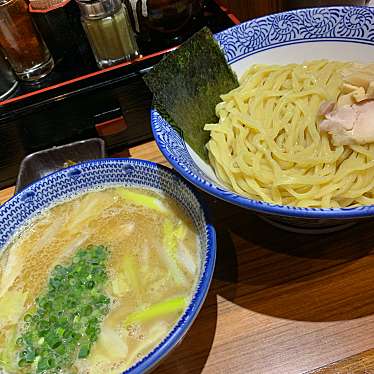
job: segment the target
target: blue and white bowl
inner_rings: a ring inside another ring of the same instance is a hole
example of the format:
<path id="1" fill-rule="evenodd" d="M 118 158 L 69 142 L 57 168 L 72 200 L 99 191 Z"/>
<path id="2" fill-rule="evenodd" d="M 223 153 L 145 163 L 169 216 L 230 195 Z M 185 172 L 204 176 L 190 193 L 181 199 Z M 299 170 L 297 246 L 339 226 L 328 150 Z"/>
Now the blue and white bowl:
<path id="1" fill-rule="evenodd" d="M 198 198 L 177 173 L 161 165 L 147 161 L 132 159 L 100 159 L 82 163 L 56 172 L 45 177 L 30 185 L 0 207 L 0 253 L 12 239 L 30 220 L 56 203 L 95 189 L 121 185 L 121 186 L 140 187 L 151 189 L 162 192 L 176 201 L 192 219 L 199 236 L 202 263 L 198 282 L 190 304 L 173 329 L 165 339 L 150 353 L 125 372 L 127 374 L 138 374 L 147 372 L 156 366 L 181 340 L 187 332 L 197 315 L 207 294 L 214 270 L 216 250 L 215 230 L 208 220 L 206 212 Z"/>
<path id="2" fill-rule="evenodd" d="M 228 62 L 236 73 L 240 77 L 250 65 L 258 63 L 280 64 L 301 63 L 307 60 L 324 59 L 363 62 L 374 62 L 374 8 L 366 7 L 329 7 L 304 9 L 265 16 L 233 27 L 215 35 L 226 56 Z M 211 166 L 202 160 L 185 142 L 181 133 L 173 129 L 169 123 L 163 119 L 157 111 L 151 110 L 151 121 L 154 137 L 161 151 L 174 168 L 188 180 L 201 189 L 219 198 L 261 214 L 262 217 L 281 227 L 294 231 L 318 233 L 339 230 L 361 219 L 374 216 L 374 206 L 366 206 L 355 208 L 329 209 L 303 208 L 275 205 L 243 197 L 229 190 L 218 181 Z"/>

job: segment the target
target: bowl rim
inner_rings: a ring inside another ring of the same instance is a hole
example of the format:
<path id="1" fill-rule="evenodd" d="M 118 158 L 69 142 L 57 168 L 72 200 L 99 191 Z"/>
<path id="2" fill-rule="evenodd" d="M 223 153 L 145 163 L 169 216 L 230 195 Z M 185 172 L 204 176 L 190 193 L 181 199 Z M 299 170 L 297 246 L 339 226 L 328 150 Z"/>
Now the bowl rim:
<path id="1" fill-rule="evenodd" d="M 239 28 L 240 26 L 254 24 L 263 20 L 272 19 L 278 16 L 288 16 L 311 12 L 342 10 L 350 11 L 351 10 L 365 10 L 374 14 L 374 6 L 362 5 L 334 5 L 328 6 L 308 7 L 295 9 L 272 13 L 251 19 L 236 25 L 231 26 L 221 31 L 214 34 L 215 39 L 222 36 L 226 33 Z M 338 36 L 325 36 L 319 35 L 318 37 L 314 37 L 309 40 L 302 39 L 293 41 L 291 40 L 286 42 L 284 41 L 279 45 L 276 44 L 267 46 L 260 49 L 253 49 L 252 51 L 246 52 L 230 60 L 229 64 L 235 63 L 254 54 L 282 46 L 286 46 L 292 44 L 299 44 L 319 42 L 323 41 L 326 42 L 349 42 L 369 45 L 374 46 L 374 38 L 369 41 L 358 37 Z"/>
<path id="2" fill-rule="evenodd" d="M 111 163 L 139 164 L 164 171 L 174 183 L 178 181 L 184 188 L 188 190 L 193 198 L 195 198 L 203 215 L 206 238 L 206 255 L 205 260 L 202 264 L 200 277 L 194 289 L 191 300 L 181 316 L 165 338 L 150 352 L 140 360 L 136 361 L 133 365 L 121 373 L 124 374 L 140 374 L 149 371 L 170 353 L 174 349 L 187 333 L 198 314 L 204 302 L 209 290 L 214 271 L 216 258 L 216 234 L 205 200 L 195 191 L 191 187 L 176 171 L 156 162 L 135 158 L 100 158 L 102 159 L 89 160 L 58 170 L 35 181 L 16 194 L 0 206 L 0 215 L 4 208 L 21 195 L 32 191 L 33 187 L 39 184 L 44 180 L 53 178 L 53 176 L 71 171 L 75 169 L 77 170 L 88 165 Z M 0 254 L 5 249 L 5 245 L 0 248 Z M 23 226 L 28 220 L 21 222 L 20 226 Z M 42 211 L 46 209 L 45 206 Z"/>
<path id="3" fill-rule="evenodd" d="M 356 207 L 330 208 L 299 207 L 287 205 L 280 205 L 252 199 L 240 195 L 233 191 L 218 185 L 208 179 L 203 179 L 179 163 L 168 151 L 162 140 L 157 127 L 162 127 L 160 121 L 164 123 L 183 140 L 183 144 L 192 161 L 201 172 L 206 176 L 204 172 L 196 165 L 187 149 L 182 133 L 178 131 L 171 125 L 152 107 L 150 112 L 152 133 L 161 152 L 171 165 L 187 180 L 200 189 L 220 199 L 247 209 L 260 213 L 264 213 L 271 215 L 308 219 L 342 219 L 361 218 L 374 216 L 374 205 L 365 205 Z M 366 9 L 372 13 L 374 19 L 374 9 L 367 6 L 332 6 L 328 7 L 313 7 L 298 9 L 267 15 L 244 22 L 233 26 L 213 35 L 219 43 L 219 38 L 229 32 L 240 29 L 244 25 L 248 25 L 255 24 L 262 20 L 271 20 L 277 16 L 288 16 L 306 12 L 317 12 L 323 10 L 347 10 L 345 11 Z M 315 37 L 312 39 L 297 40 L 294 44 L 301 44 L 317 42 L 354 42 L 357 38 L 353 39 L 340 37 L 319 38 Z M 244 58 L 264 50 L 263 48 L 246 52 L 239 56 L 233 58 L 227 63 L 230 65 L 239 61 Z M 266 48 L 268 49 L 281 47 L 290 43 L 279 43 Z M 372 43 L 365 43 L 363 38 L 363 43 L 374 47 L 374 39 Z"/>

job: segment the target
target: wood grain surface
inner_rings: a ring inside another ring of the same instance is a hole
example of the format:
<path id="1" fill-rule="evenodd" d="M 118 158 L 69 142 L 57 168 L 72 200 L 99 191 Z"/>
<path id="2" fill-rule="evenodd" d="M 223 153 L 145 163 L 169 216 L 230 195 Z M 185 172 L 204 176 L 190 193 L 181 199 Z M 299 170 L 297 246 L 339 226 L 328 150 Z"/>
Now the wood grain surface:
<path id="1" fill-rule="evenodd" d="M 370 350 L 353 356 L 336 363 L 329 365 L 326 367 L 309 372 L 308 374 L 342 374 L 346 373 L 353 374 L 369 374 L 373 373 L 374 354 L 374 350 Z"/>
<path id="2" fill-rule="evenodd" d="M 252 213 L 203 195 L 208 202 L 216 228 L 218 241 L 216 270 L 206 301 L 194 324 L 185 338 L 169 357 L 164 360 L 155 372 L 160 374 L 239 373 L 268 374 L 374 374 L 374 222 L 361 223 L 340 233 L 317 236 L 310 236 L 290 233 L 274 228 Z M 152 142 L 129 150 L 130 156 L 168 164 Z M 12 190 L 0 192 L 0 202 L 10 196 Z"/>

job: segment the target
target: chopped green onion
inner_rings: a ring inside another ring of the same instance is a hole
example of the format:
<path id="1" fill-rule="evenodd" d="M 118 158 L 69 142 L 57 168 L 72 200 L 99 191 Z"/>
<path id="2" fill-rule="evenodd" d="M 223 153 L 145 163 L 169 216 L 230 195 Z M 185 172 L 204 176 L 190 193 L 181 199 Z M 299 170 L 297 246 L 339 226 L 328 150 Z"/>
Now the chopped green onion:
<path id="1" fill-rule="evenodd" d="M 20 359 L 18 363 L 18 366 L 21 367 L 21 368 L 26 366 L 27 365 L 27 361 L 24 359 Z"/>
<path id="2" fill-rule="evenodd" d="M 42 372 L 50 368 L 49 361 L 49 359 L 47 358 L 41 358 L 38 363 L 37 368 L 37 370 L 38 372 Z"/>
<path id="3" fill-rule="evenodd" d="M 29 350 L 26 354 L 25 356 L 25 360 L 29 363 L 33 362 L 36 356 L 35 350 Z"/>
<path id="4" fill-rule="evenodd" d="M 80 348 L 80 350 L 78 356 L 78 358 L 85 358 L 89 355 L 90 349 L 90 345 L 88 344 L 85 345 Z"/>
<path id="5" fill-rule="evenodd" d="M 29 372 L 49 374 L 71 368 L 77 358 L 85 358 L 89 355 L 92 345 L 97 339 L 100 332 L 100 325 L 109 309 L 110 300 L 104 293 L 105 282 L 108 278 L 105 265 L 108 255 L 106 248 L 102 246 L 90 246 L 85 249 L 79 249 L 68 266 L 57 265 L 52 272 L 45 293 L 41 295 L 35 300 L 36 304 L 35 312 L 24 315 L 25 329 L 16 341 L 19 348 L 18 359 L 18 365 Z"/>

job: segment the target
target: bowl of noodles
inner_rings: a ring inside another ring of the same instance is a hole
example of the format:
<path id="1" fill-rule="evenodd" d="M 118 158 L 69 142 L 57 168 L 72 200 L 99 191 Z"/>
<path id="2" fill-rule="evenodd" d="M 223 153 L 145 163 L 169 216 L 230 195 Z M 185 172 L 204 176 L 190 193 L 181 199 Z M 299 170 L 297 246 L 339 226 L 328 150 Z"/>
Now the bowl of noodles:
<path id="1" fill-rule="evenodd" d="M 237 25 L 214 36 L 224 53 L 228 63 L 239 79 L 239 86 L 231 91 L 222 93 L 220 103 L 215 107 L 217 119 L 216 123 L 207 123 L 204 128 L 210 135 L 206 144 L 209 160 L 205 162 L 185 141 L 182 133 L 169 124 L 155 109 L 150 113 L 154 137 L 161 151 L 178 172 L 201 189 L 217 197 L 255 212 L 273 224 L 289 230 L 316 233 L 339 230 L 357 221 L 374 215 L 374 99 L 374 7 L 329 7 L 303 9 L 266 16 Z"/>
<path id="2" fill-rule="evenodd" d="M 28 186 L 0 207 L 0 374 L 47 373 L 145 373 L 154 368 L 184 337 L 198 313 L 206 296 L 213 273 L 215 260 L 215 232 L 201 203 L 189 186 L 174 172 L 167 168 L 151 162 L 133 159 L 100 159 L 77 164 L 49 175 Z"/>

